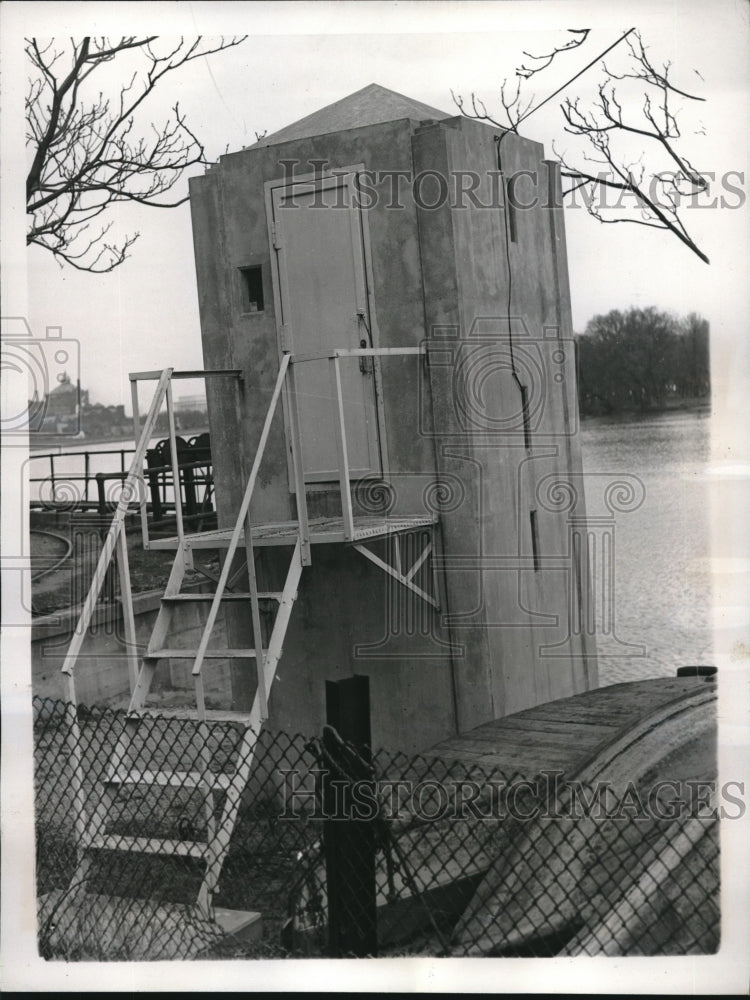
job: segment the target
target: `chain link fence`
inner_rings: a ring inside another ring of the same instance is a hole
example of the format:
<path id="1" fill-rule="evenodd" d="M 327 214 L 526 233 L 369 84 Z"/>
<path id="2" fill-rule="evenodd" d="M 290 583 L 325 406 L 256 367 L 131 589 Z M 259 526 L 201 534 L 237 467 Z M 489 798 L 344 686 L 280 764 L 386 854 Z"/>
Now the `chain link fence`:
<path id="1" fill-rule="evenodd" d="M 328 956 L 344 954 L 490 956 L 704 954 L 719 947 L 719 824 L 711 782 L 685 796 L 678 787 L 620 789 L 571 784 L 557 771 L 531 776 L 483 768 L 470 763 L 388 751 L 364 752 L 340 740 L 330 727 L 319 738 L 262 731 L 254 748 L 242 725 L 153 715 L 134 720 L 118 710 L 77 708 L 34 698 L 37 886 L 40 954 L 48 959 L 101 960 Z M 257 912 L 263 917 L 249 936 L 227 931 L 225 911 Z"/>

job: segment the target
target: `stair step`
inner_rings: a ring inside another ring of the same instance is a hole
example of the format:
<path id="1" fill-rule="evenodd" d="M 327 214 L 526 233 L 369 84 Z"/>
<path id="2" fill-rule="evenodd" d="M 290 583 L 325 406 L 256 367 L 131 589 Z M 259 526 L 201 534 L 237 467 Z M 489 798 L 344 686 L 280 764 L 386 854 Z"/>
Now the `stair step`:
<path id="1" fill-rule="evenodd" d="M 173 771 L 160 771 L 132 769 L 125 771 L 111 772 L 107 774 L 104 780 L 106 784 L 119 785 L 146 785 L 167 786 L 185 788 L 202 788 L 207 786 L 214 789 L 226 790 L 231 786 L 232 776 L 225 773 Z"/>
<path id="2" fill-rule="evenodd" d="M 89 848 L 169 856 L 174 855 L 201 859 L 205 858 L 208 850 L 207 842 L 164 839 L 160 838 L 136 837 L 114 834 L 101 834 L 92 837 L 88 844 Z"/>
<path id="3" fill-rule="evenodd" d="M 197 709 L 193 707 L 163 708 L 145 706 L 140 709 L 134 710 L 128 714 L 127 718 L 132 720 L 139 721 L 145 716 L 169 719 L 184 719 L 199 720 Z M 245 725 L 249 723 L 250 717 L 249 713 L 219 709 L 205 709 L 205 721 L 227 722 L 240 723 Z"/>
<path id="4" fill-rule="evenodd" d="M 194 602 L 212 602 L 216 594 L 208 593 L 202 593 L 190 594 L 184 593 L 170 596 L 164 596 L 160 599 L 165 603 Z M 251 597 L 250 593 L 232 592 L 225 592 L 220 599 L 223 601 L 248 601 Z M 280 602 L 282 596 L 282 592 L 259 592 L 257 595 L 258 599 L 272 600 Z"/>
<path id="5" fill-rule="evenodd" d="M 166 648 L 147 652 L 143 659 L 195 659 L 198 652 L 197 648 L 191 649 Z M 256 657 L 256 649 L 228 648 L 230 649 L 208 649 L 204 654 L 204 659 L 245 658 Z"/>

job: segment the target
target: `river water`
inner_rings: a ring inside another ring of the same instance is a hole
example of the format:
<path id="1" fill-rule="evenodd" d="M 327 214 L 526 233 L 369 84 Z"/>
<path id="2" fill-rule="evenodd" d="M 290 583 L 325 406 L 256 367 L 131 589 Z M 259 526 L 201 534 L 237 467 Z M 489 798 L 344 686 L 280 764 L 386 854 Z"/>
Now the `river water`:
<path id="1" fill-rule="evenodd" d="M 709 493 L 705 468 L 709 462 L 710 422 L 708 413 L 680 412 L 635 419 L 590 418 L 583 421 L 581 433 L 589 517 L 601 515 L 601 484 L 635 476 L 643 488 L 643 501 L 637 509 L 614 514 L 614 633 L 621 644 L 613 651 L 600 641 L 599 671 L 601 684 L 673 674 L 678 665 L 712 663 Z M 71 441 L 71 449 L 92 451 L 89 472 L 112 471 L 129 465 L 131 454 L 120 455 L 119 449 L 133 449 L 132 440 L 94 445 Z M 57 458 L 56 476 L 83 472 L 83 458 Z M 49 460 L 38 458 L 31 463 L 31 476 L 49 477 Z M 31 497 L 49 496 L 50 483 L 32 484 Z M 90 484 L 90 499 L 96 498 L 96 483 Z"/>
<path id="2" fill-rule="evenodd" d="M 704 412 L 676 412 L 636 419 L 589 418 L 582 422 L 582 443 L 585 478 L 591 482 L 635 476 L 643 486 L 643 502 L 634 510 L 615 514 L 614 585 L 615 634 L 621 642 L 643 647 L 642 653 L 633 656 L 633 647 L 600 648 L 599 664 L 600 684 L 674 674 L 679 665 L 712 663 L 709 488 L 705 471 L 710 459 L 710 415 Z M 597 515 L 600 490 L 586 488 L 588 516 Z M 614 644 L 599 641 L 600 647 Z"/>

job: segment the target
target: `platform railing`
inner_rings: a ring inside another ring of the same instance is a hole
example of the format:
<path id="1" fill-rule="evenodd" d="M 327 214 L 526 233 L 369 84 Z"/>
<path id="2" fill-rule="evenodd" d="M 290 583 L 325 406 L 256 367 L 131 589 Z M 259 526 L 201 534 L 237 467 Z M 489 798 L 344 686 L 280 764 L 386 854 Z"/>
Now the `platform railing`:
<path id="1" fill-rule="evenodd" d="M 426 354 L 426 347 L 418 347 L 337 349 L 323 354 L 304 354 L 292 356 L 290 370 L 293 371 L 295 365 L 309 362 L 326 360 L 329 362 L 330 382 L 335 405 L 339 481 L 341 497 L 344 534 L 346 541 L 352 541 L 354 536 L 353 509 L 346 432 L 341 372 L 341 360 L 349 358 L 373 358 L 387 356 L 417 356 Z"/>
<path id="2" fill-rule="evenodd" d="M 45 509 L 56 504 L 57 488 L 62 482 L 67 486 L 72 483 L 82 483 L 81 494 L 76 501 L 76 506 L 80 508 L 101 506 L 101 500 L 99 496 L 93 502 L 90 497 L 90 484 L 97 484 L 100 473 L 91 472 L 91 459 L 119 455 L 119 473 L 110 473 L 112 477 L 119 475 L 123 480 L 127 477 L 126 456 L 134 455 L 134 448 L 89 449 L 60 450 L 55 452 L 31 453 L 29 460 L 32 468 L 43 462 L 48 464 L 49 472 L 46 476 L 29 476 L 29 484 L 49 485 L 51 495 L 48 501 L 41 499 L 31 501 L 32 507 L 37 505 Z M 55 464 L 58 459 L 67 460 L 83 458 L 83 472 L 59 472 L 59 467 Z"/>
<path id="3" fill-rule="evenodd" d="M 238 369 L 194 370 L 177 371 L 171 369 L 167 387 L 161 402 L 166 401 L 169 446 L 174 479 L 174 502 L 175 516 L 180 547 L 184 551 L 188 567 L 192 567 L 192 556 L 189 550 L 185 550 L 185 519 L 179 479 L 179 469 L 175 414 L 171 385 L 173 380 L 180 379 L 230 378 L 241 382 L 244 374 Z M 135 435 L 137 440 L 140 424 L 138 388 L 138 382 L 159 380 L 162 373 L 158 370 L 132 373 L 129 375 Z M 150 546 L 148 516 L 148 506 L 145 489 L 139 496 L 139 507 L 143 547 L 148 550 Z"/>

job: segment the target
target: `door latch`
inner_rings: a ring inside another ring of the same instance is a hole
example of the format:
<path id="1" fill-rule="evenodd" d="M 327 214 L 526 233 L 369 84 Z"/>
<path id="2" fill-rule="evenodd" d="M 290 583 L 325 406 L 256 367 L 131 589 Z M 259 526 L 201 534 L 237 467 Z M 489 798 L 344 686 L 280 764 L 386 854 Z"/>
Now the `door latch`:
<path id="1" fill-rule="evenodd" d="M 364 308 L 360 307 L 357 310 L 357 316 L 358 324 L 363 326 L 368 336 L 361 339 L 359 343 L 360 349 L 366 349 L 371 346 L 368 338 L 370 333 L 365 314 Z M 364 375 L 373 374 L 374 370 L 374 358 L 361 355 L 359 361 L 360 372 Z"/>
<path id="2" fill-rule="evenodd" d="M 372 374 L 373 372 L 373 357 L 360 356 L 360 370 L 363 375 Z M 363 338 L 360 341 L 360 349 L 367 349 L 369 345 L 367 340 Z"/>

